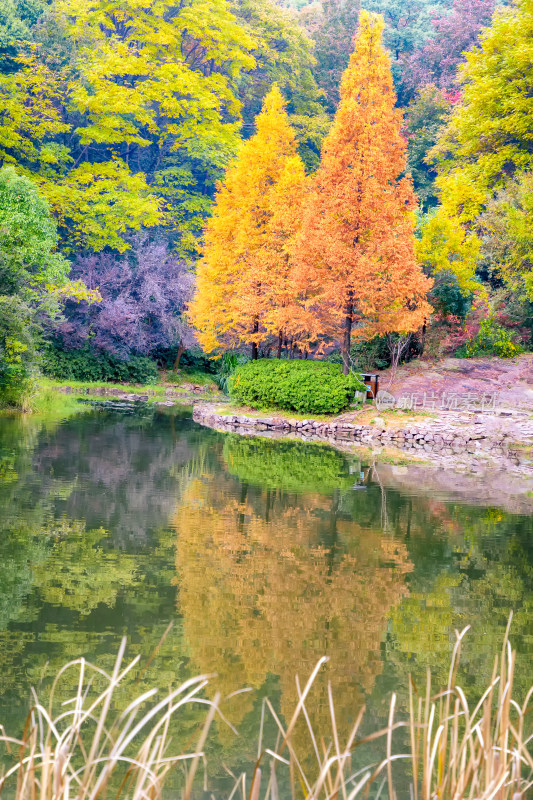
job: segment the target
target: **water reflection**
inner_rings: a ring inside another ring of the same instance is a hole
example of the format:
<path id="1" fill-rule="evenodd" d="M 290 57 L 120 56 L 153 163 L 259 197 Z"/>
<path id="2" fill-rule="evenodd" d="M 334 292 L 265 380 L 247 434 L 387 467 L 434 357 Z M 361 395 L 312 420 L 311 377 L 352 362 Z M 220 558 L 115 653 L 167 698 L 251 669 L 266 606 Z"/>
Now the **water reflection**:
<path id="1" fill-rule="evenodd" d="M 0 418 L 0 722 L 17 733 L 26 715 L 30 684 L 44 684 L 66 660 L 81 655 L 109 667 L 123 634 L 146 659 L 156 649 L 170 622 L 174 623 L 148 669 L 134 673 L 138 684 L 166 686 L 198 672 L 215 671 L 224 695 L 246 685 L 257 691 L 229 700 L 226 711 L 243 731 L 252 762 L 262 694 L 269 694 L 287 715 L 296 702 L 295 674 L 306 677 L 322 654 L 331 657 L 313 696 L 314 724 L 327 724 L 327 680 L 332 682 L 340 728 L 345 728 L 366 701 L 371 725 L 384 721 L 386 695 L 394 687 L 404 704 L 409 671 L 421 682 L 428 664 L 444 682 L 454 629 L 473 624 L 463 666 L 464 680 L 473 692 L 479 692 L 492 670 L 492 655 L 503 634 L 510 609 L 514 608 L 513 643 L 519 648 L 517 678 L 522 691 L 532 680 L 533 525 L 531 516 L 511 514 L 499 508 L 441 499 L 403 477 L 403 489 L 390 488 L 390 471 L 322 446 L 248 439 L 216 433 L 193 424 L 188 411 L 179 414 L 149 410 L 137 416 L 93 412 L 54 426 L 22 418 Z M 242 765 L 243 744 L 220 725 L 214 764 Z M 187 738 L 202 715 L 192 710 L 180 734 Z"/>
<path id="2" fill-rule="evenodd" d="M 179 576 L 179 605 L 184 617 L 184 634 L 197 668 L 216 672 L 224 695 L 234 690 L 236 674 L 242 684 L 260 688 L 269 674 L 280 673 L 282 713 L 289 714 L 297 702 L 295 675 L 308 676 L 321 656 L 331 656 L 315 691 L 314 708 L 317 723 L 327 720 L 327 680 L 331 681 L 338 704 L 339 718 L 348 724 L 364 693 L 370 692 L 383 666 L 380 647 L 390 614 L 407 593 L 405 577 L 412 567 L 405 544 L 392 537 L 383 537 L 379 529 L 364 528 L 342 511 L 339 493 L 292 495 L 273 489 L 260 489 L 211 473 L 191 483 L 180 502 L 174 521 L 178 534 L 176 571 Z M 236 712 L 242 719 L 253 703 L 252 695 L 235 699 Z"/>

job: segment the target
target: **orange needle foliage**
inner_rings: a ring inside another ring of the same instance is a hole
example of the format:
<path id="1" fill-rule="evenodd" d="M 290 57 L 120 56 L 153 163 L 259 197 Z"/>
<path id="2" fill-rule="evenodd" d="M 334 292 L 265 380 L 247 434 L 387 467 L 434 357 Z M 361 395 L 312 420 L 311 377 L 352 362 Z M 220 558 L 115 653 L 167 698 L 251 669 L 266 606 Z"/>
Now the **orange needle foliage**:
<path id="1" fill-rule="evenodd" d="M 297 153 L 297 143 L 286 113 L 284 101 L 278 88 L 274 87 L 265 99 L 262 111 L 256 119 L 257 132 L 242 148 L 236 161 L 227 171 L 224 183 L 219 186 L 212 217 L 206 227 L 204 257 L 198 268 L 196 293 L 189 309 L 189 317 L 198 330 L 198 340 L 208 353 L 221 346 L 234 347 L 247 343 L 252 345 L 252 355 L 256 357 L 259 344 L 271 330 L 277 332 L 286 325 L 288 300 L 294 295 L 286 286 L 289 278 L 287 243 L 296 229 L 301 215 L 293 212 L 299 205 L 306 181 L 303 165 Z"/>
<path id="2" fill-rule="evenodd" d="M 348 372 L 351 335 L 366 339 L 394 331 L 404 333 L 418 329 L 431 309 L 425 298 L 432 282 L 423 275 L 415 256 L 414 213 L 417 203 L 410 176 L 401 177 L 406 167 L 405 143 L 401 135 L 401 112 L 396 109 L 389 58 L 382 46 L 383 19 L 362 10 L 354 51 L 341 83 L 341 99 L 332 129 L 324 144 L 322 159 L 306 207 L 301 231 L 294 248 L 297 284 L 306 295 L 305 308 L 309 317 L 320 322 L 323 333 L 341 341 L 345 371 Z"/>

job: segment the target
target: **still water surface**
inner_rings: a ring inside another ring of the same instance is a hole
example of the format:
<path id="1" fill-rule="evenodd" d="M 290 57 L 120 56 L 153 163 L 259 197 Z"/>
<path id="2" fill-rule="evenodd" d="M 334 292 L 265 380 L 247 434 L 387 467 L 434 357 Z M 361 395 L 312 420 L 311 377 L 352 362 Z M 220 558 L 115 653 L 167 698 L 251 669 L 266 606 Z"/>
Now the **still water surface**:
<path id="1" fill-rule="evenodd" d="M 213 685 L 225 696 L 244 686 L 255 690 L 226 701 L 226 714 L 245 735 L 238 740 L 221 724 L 216 735 L 215 763 L 239 770 L 246 755 L 252 762 L 262 698 L 266 693 L 287 718 L 297 702 L 295 674 L 305 679 L 323 654 L 330 657 L 312 700 L 313 724 L 327 726 L 327 680 L 331 681 L 341 731 L 365 701 L 368 730 L 385 724 L 389 692 L 398 690 L 400 710 L 405 703 L 408 673 L 422 684 L 429 664 L 438 682 L 445 683 L 454 632 L 471 623 L 462 666 L 462 681 L 474 695 L 486 686 L 511 608 L 515 611 L 512 640 L 517 650 L 518 696 L 533 679 L 533 519 L 476 501 L 461 502 L 412 485 L 404 474 L 401 490 L 392 486 L 386 472 L 322 445 L 249 439 L 208 430 L 193 423 L 189 410 L 147 410 L 133 415 L 94 410 L 58 424 L 19 418 L 0 418 L 0 722 L 13 734 L 19 733 L 27 713 L 30 685 L 45 689 L 60 666 L 79 655 L 110 668 L 122 636 L 128 636 L 128 653 L 150 656 L 171 622 L 173 626 L 148 669 L 141 674 L 140 683 L 165 687 L 199 673 L 218 673 Z M 192 712 L 185 725 L 192 731 L 197 720 Z"/>

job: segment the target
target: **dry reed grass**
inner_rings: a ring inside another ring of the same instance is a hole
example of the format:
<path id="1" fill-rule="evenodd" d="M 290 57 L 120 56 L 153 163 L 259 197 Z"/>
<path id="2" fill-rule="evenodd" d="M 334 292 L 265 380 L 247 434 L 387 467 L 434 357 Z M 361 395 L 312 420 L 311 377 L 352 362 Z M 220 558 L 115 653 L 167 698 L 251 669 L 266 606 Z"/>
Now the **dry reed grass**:
<path id="1" fill-rule="evenodd" d="M 364 737 L 360 734 L 365 708 L 361 708 L 346 741 L 340 741 L 331 686 L 327 687 L 331 732 L 314 732 L 309 715 L 310 691 L 326 659 L 321 658 L 303 689 L 297 680 L 298 703 L 288 724 L 284 724 L 268 699 L 263 702 L 256 763 L 251 775 L 233 775 L 234 785 L 226 800 L 275 800 L 304 797 L 308 800 L 354 800 L 359 797 L 422 800 L 525 800 L 533 786 L 532 736 L 528 732 L 533 686 L 520 706 L 513 697 L 515 658 L 508 639 L 508 627 L 500 657 L 496 657 L 491 681 L 480 699 L 471 707 L 457 680 L 462 641 L 467 629 L 457 634 L 446 688 L 433 694 L 429 671 L 425 690 L 420 694 L 412 680 L 409 687 L 409 709 L 405 719 L 396 719 L 397 695 L 391 697 L 387 727 Z M 35 699 L 21 740 L 0 736 L 14 759 L 0 780 L 0 793 L 9 787 L 18 800 L 94 800 L 103 796 L 135 800 L 160 798 L 172 769 L 179 764 L 185 774 L 178 794 L 185 800 L 192 796 L 198 765 L 205 760 L 204 746 L 215 715 L 220 714 L 218 694 L 212 701 L 201 695 L 209 676 L 193 678 L 155 702 L 156 688 L 141 694 L 122 711 L 111 711 L 114 693 L 138 662 L 138 657 L 123 668 L 124 641 L 111 675 L 81 659 L 68 663 L 54 680 L 48 710 Z M 191 751 L 170 756 L 169 724 L 174 715 L 190 703 L 206 704 L 206 716 Z M 66 669 L 79 668 L 77 695 L 62 704 L 65 710 L 54 719 L 51 713 L 57 683 Z M 354 769 L 354 756 L 365 743 L 380 742 L 384 758 L 362 769 Z M 409 745 L 408 752 L 396 753 L 393 746 L 394 732 L 403 728 Z M 276 741 L 270 746 L 265 742 L 267 714 L 276 723 Z M 105 689 L 90 701 L 90 687 L 95 676 L 105 682 Z M 395 786 L 395 772 L 402 763 L 403 778 L 399 783 L 410 786 L 398 795 Z M 297 725 L 305 727 L 308 742 L 296 744 L 294 734 Z"/>
<path id="2" fill-rule="evenodd" d="M 139 656 L 123 667 L 126 640 L 123 640 L 111 675 L 81 658 L 70 662 L 60 670 L 52 685 L 48 707 L 44 707 L 35 695 L 22 738 L 17 740 L 2 733 L 0 740 L 15 757 L 13 765 L 6 769 L 0 779 L 0 794 L 14 795 L 19 800 L 94 800 L 101 797 L 126 797 L 136 800 L 159 797 L 173 767 L 180 763 L 185 774 L 184 798 L 190 796 L 198 763 L 204 757 L 203 748 L 211 724 L 218 709 L 219 696 L 210 701 L 200 695 L 210 676 L 197 676 L 170 691 L 159 701 L 154 700 L 159 691 L 154 688 L 139 695 L 121 712 L 120 701 L 113 703 L 122 683 L 139 661 Z M 193 702 L 207 705 L 206 717 L 192 752 L 169 755 L 169 727 L 171 720 L 178 711 Z M 78 668 L 77 692 L 74 697 L 61 703 L 63 711 L 54 717 L 52 713 L 58 684 L 65 671 Z M 103 683 L 105 688 L 93 697 L 95 682 Z"/>

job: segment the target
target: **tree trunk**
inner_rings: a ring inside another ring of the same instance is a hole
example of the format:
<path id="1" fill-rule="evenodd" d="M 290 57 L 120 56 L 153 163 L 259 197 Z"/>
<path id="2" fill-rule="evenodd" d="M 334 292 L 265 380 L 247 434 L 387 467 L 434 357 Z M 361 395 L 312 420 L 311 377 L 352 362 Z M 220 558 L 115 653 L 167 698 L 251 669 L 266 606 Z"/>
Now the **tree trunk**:
<path id="1" fill-rule="evenodd" d="M 350 358 L 351 336 L 353 309 L 353 301 L 352 301 L 351 292 L 345 308 L 345 315 L 344 332 L 342 352 L 343 366 L 343 374 L 348 376 L 350 368 Z"/>
<path id="2" fill-rule="evenodd" d="M 252 347 L 251 356 L 252 360 L 258 360 L 258 343 L 254 340 L 252 343 Z M 258 333 L 259 329 L 259 321 L 255 317 L 253 325 L 253 334 Z"/>
<path id="3" fill-rule="evenodd" d="M 282 331 L 280 330 L 278 338 L 277 357 L 279 359 L 281 359 L 282 348 L 283 338 Z"/>
<path id="4" fill-rule="evenodd" d="M 177 372 L 179 368 L 180 361 L 185 349 L 182 341 L 180 341 L 176 358 L 173 367 L 173 371 Z"/>
<path id="5" fill-rule="evenodd" d="M 388 390 L 392 385 L 395 378 L 397 369 L 403 356 L 409 347 L 412 339 L 412 334 L 410 333 L 405 335 L 400 335 L 397 341 L 395 341 L 392 334 L 387 334 L 387 342 L 391 360 L 391 369 Z"/>
<path id="6" fill-rule="evenodd" d="M 424 319 L 424 323 L 422 329 L 421 341 L 420 350 L 420 357 L 424 354 L 426 338 L 427 324 L 427 319 Z"/>

